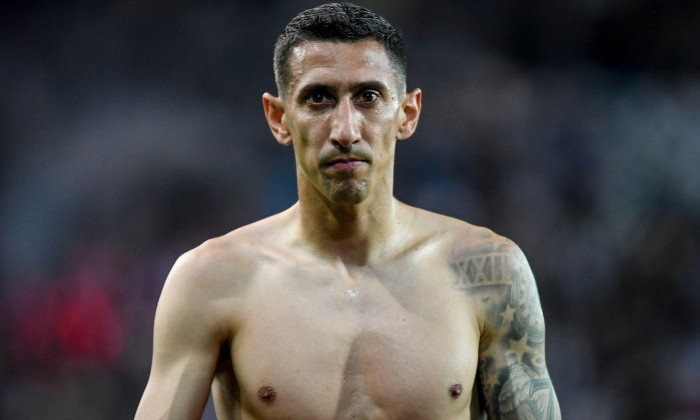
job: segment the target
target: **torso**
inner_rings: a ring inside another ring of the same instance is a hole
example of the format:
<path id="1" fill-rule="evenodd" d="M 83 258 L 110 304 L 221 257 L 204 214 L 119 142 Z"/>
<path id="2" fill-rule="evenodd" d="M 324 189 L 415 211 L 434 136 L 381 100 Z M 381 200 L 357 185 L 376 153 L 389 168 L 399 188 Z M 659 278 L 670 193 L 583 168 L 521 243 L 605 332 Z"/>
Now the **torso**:
<path id="1" fill-rule="evenodd" d="M 474 390 L 480 332 L 473 306 L 463 293 L 454 293 L 454 276 L 449 267 L 452 245 L 442 234 L 415 237 L 404 249 L 381 263 L 359 267 L 345 266 L 342 262 L 316 258 L 264 240 L 249 248 L 253 258 L 260 262 L 247 280 L 232 321 L 232 341 L 228 344 L 234 365 L 222 365 L 214 383 L 213 390 L 218 418 L 268 419 L 471 419 L 478 403 Z"/>

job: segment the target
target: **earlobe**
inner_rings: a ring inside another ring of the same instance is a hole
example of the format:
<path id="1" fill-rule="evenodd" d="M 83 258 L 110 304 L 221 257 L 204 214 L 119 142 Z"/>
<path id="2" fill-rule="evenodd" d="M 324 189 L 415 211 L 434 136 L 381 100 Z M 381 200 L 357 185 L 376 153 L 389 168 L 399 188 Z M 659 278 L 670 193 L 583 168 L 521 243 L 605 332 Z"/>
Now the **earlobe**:
<path id="1" fill-rule="evenodd" d="M 265 116 L 271 131 L 276 140 L 283 145 L 288 145 L 292 143 L 292 138 L 284 123 L 284 103 L 282 99 L 266 92 L 262 96 Z"/>
<path id="2" fill-rule="evenodd" d="M 416 88 L 410 92 L 406 93 L 402 105 L 402 114 L 403 118 L 396 136 L 397 140 L 404 140 L 410 137 L 415 132 L 419 119 L 422 103 L 422 93 L 420 89 Z"/>

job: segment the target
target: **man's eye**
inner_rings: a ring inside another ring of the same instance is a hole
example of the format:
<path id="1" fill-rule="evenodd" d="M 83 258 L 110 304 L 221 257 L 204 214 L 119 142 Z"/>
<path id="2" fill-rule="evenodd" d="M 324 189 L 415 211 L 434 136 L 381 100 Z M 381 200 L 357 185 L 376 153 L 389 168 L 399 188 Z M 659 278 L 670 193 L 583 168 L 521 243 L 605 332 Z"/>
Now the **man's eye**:
<path id="1" fill-rule="evenodd" d="M 360 103 L 371 103 L 375 101 L 379 96 L 376 92 L 372 91 L 365 91 L 360 94 L 358 98 Z"/>
<path id="2" fill-rule="evenodd" d="M 307 97 L 307 101 L 312 104 L 320 104 L 327 103 L 329 100 L 326 94 L 319 92 L 314 92 L 316 93 L 312 93 Z"/>

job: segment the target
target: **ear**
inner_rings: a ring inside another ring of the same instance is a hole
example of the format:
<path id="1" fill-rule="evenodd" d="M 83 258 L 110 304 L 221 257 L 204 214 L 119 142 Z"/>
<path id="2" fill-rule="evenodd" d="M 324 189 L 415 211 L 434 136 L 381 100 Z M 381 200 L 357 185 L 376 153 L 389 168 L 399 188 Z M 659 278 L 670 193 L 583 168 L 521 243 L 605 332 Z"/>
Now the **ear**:
<path id="1" fill-rule="evenodd" d="M 272 133 L 276 140 L 283 145 L 288 145 L 292 143 L 292 138 L 283 121 L 284 111 L 284 103 L 282 99 L 266 92 L 262 96 L 265 116 Z"/>
<path id="2" fill-rule="evenodd" d="M 415 132 L 419 119 L 421 108 L 422 91 L 417 88 L 409 92 L 407 92 L 404 97 L 402 104 L 402 121 L 396 136 L 397 140 L 404 140 L 410 137 Z"/>

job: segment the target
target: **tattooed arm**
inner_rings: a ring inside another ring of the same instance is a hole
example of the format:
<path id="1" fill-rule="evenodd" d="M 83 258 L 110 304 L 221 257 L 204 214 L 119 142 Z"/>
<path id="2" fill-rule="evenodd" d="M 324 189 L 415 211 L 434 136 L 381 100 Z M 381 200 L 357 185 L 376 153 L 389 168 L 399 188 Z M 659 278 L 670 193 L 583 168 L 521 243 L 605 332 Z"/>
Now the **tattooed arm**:
<path id="1" fill-rule="evenodd" d="M 497 242 L 477 250 L 464 253 L 452 263 L 452 268 L 457 278 L 455 287 L 464 291 L 478 304 L 482 332 L 479 350 L 478 385 L 489 419 L 560 419 L 561 415 L 557 399 L 545 364 L 544 333 L 544 320 L 533 274 L 521 250 L 513 243 L 500 237 Z"/>

